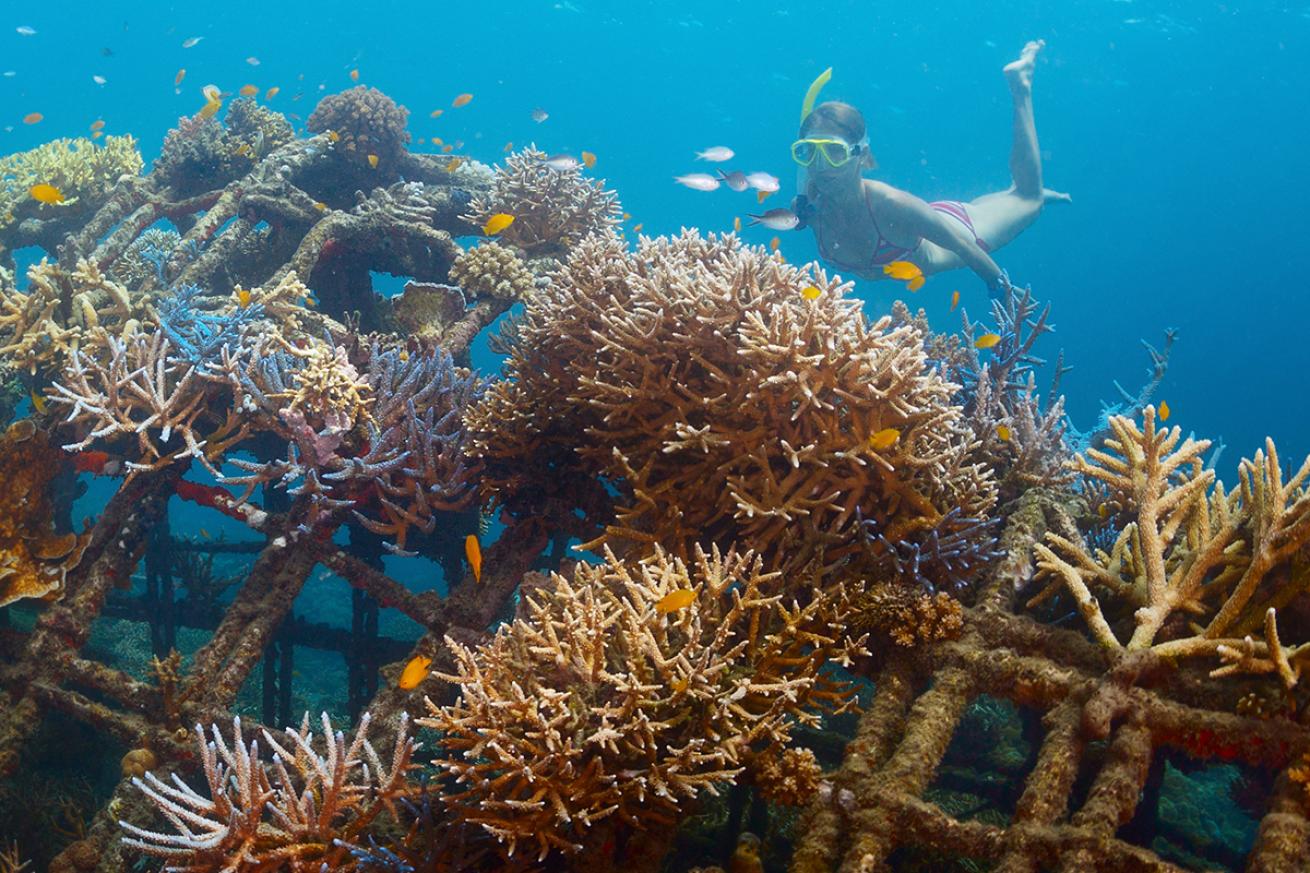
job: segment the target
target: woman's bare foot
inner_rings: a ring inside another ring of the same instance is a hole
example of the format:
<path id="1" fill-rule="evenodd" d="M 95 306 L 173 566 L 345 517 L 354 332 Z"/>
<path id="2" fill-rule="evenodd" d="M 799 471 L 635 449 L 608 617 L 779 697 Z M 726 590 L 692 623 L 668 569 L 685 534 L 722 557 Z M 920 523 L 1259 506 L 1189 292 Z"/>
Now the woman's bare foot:
<path id="1" fill-rule="evenodd" d="M 1072 203 L 1072 197 L 1067 193 L 1059 192 L 1049 188 L 1043 188 L 1043 203 L 1050 203 L 1055 202 L 1062 203 Z"/>
<path id="2" fill-rule="evenodd" d="M 1019 58 L 1004 67 L 1003 72 L 1007 79 L 1012 90 L 1017 94 L 1029 94 L 1031 90 L 1036 56 L 1045 44 L 1044 40 L 1034 40 L 1027 43 L 1020 54 Z"/>

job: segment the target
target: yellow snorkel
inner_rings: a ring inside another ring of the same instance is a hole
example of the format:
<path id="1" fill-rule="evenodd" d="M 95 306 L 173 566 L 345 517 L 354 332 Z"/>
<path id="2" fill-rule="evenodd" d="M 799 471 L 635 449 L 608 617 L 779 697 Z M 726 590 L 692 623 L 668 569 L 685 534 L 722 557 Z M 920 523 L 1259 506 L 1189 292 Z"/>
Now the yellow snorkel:
<path id="1" fill-rule="evenodd" d="M 829 67 L 822 72 L 810 85 L 805 95 L 801 109 L 800 120 L 802 124 L 813 109 L 820 92 L 831 78 L 833 68 Z"/>

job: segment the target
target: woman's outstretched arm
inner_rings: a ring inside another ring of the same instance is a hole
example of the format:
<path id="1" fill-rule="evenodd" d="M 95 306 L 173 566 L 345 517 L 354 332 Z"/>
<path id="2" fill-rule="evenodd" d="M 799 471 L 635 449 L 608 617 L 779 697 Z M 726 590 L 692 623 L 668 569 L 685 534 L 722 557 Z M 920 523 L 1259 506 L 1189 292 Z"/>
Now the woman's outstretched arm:
<path id="1" fill-rule="evenodd" d="M 961 223 L 949 218 L 918 197 L 904 192 L 897 192 L 892 201 L 897 213 L 897 223 L 921 237 L 955 254 L 963 264 L 974 272 L 992 289 L 1000 289 L 1005 279 L 1004 272 Z"/>

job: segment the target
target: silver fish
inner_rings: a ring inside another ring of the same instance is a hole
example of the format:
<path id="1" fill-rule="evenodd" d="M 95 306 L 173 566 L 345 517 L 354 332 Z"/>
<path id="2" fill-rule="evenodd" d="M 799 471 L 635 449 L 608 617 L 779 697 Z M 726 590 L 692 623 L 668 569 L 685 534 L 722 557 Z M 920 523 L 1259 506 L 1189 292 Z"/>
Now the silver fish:
<path id="1" fill-rule="evenodd" d="M 779 189 L 779 182 L 778 178 L 766 172 L 752 172 L 745 176 L 747 182 L 749 186 L 759 191 L 763 191 L 769 193 L 776 193 Z"/>
<path id="2" fill-rule="evenodd" d="M 544 109 L 537 107 L 532 110 L 531 115 L 532 120 L 537 123 L 541 123 L 548 119 L 549 115 Z"/>
<path id="3" fill-rule="evenodd" d="M 696 153 L 697 159 L 719 162 L 730 160 L 735 156 L 735 152 L 730 148 L 723 146 L 714 146 Z"/>
<path id="4" fill-rule="evenodd" d="M 581 161 L 571 155 L 565 154 L 559 154 L 550 156 L 545 159 L 546 166 L 553 170 L 560 172 L 579 169 L 582 165 Z"/>
<path id="5" fill-rule="evenodd" d="M 739 171 L 734 171 L 730 173 L 725 173 L 720 170 L 718 178 L 735 192 L 743 192 L 750 186 L 746 175 Z"/>
<path id="6" fill-rule="evenodd" d="M 204 37 L 190 37 L 182 42 L 182 48 L 188 49 L 197 45 Z"/>
<path id="7" fill-rule="evenodd" d="M 108 80 L 104 77 L 99 75 L 93 75 L 92 79 L 95 84 L 102 86 L 106 84 Z"/>
<path id="8" fill-rule="evenodd" d="M 776 208 L 767 211 L 761 215 L 747 214 L 752 219 L 747 226 L 761 225 L 775 230 L 786 231 L 795 229 L 799 223 L 799 216 L 790 209 L 782 208 Z"/>
<path id="9" fill-rule="evenodd" d="M 26 25 L 16 27 L 17 33 L 24 36 L 32 36 L 37 34 L 37 31 L 33 28 Z"/>
<path id="10" fill-rule="evenodd" d="M 694 173 L 681 176 L 674 177 L 674 180 L 680 184 L 691 189 L 705 192 L 716 190 L 720 185 L 720 181 L 711 175 L 703 173 Z"/>

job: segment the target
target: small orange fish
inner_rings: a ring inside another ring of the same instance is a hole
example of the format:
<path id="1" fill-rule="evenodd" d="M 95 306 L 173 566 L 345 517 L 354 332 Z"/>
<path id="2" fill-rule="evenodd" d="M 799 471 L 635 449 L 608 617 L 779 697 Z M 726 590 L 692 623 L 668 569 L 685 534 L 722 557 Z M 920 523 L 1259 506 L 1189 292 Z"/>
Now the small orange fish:
<path id="1" fill-rule="evenodd" d="M 175 88 L 181 85 L 186 76 L 187 72 L 185 68 L 180 68 L 175 76 L 174 83 Z"/>
<path id="2" fill-rule="evenodd" d="M 1158 410 L 1159 417 L 1161 422 L 1167 421 L 1170 415 L 1170 409 L 1167 402 L 1162 401 Z"/>
<path id="3" fill-rule="evenodd" d="M 906 287 L 911 292 L 917 292 L 926 283 L 926 278 L 921 275 L 910 279 Z"/>
<path id="4" fill-rule="evenodd" d="M 769 247 L 772 252 L 778 252 L 780 245 L 780 239 L 778 236 L 774 236 L 769 243 Z"/>
<path id="5" fill-rule="evenodd" d="M 34 391 L 30 391 L 30 397 L 33 408 L 40 414 L 46 413 L 48 409 L 48 404 L 44 397 Z"/>
<path id="6" fill-rule="evenodd" d="M 802 289 L 800 293 L 803 298 L 810 301 L 817 300 L 821 295 L 821 289 L 813 285 L 809 285 Z"/>
<path id="7" fill-rule="evenodd" d="M 452 107 L 462 107 L 472 101 L 473 97 L 472 93 L 462 93 L 457 95 L 452 102 Z"/>
<path id="8" fill-rule="evenodd" d="M 975 348 L 983 350 L 991 348 L 998 344 L 1000 340 L 1000 336 L 994 333 L 987 333 L 978 337 L 974 343 Z"/>
<path id="9" fill-rule="evenodd" d="M 999 439 L 1004 442 L 1008 442 L 1011 438 L 1011 430 L 1006 424 L 998 424 L 996 428 L 996 432 Z"/>
<path id="10" fill-rule="evenodd" d="M 645 224 L 638 222 L 640 223 L 635 224 L 632 229 L 634 233 L 640 233 L 644 225 Z"/>
<path id="11" fill-rule="evenodd" d="M 885 275 L 893 279 L 900 280 L 912 280 L 923 276 L 922 271 L 918 265 L 907 261 L 899 260 L 893 261 L 883 266 L 883 271 Z"/>
<path id="12" fill-rule="evenodd" d="M 435 137 L 430 138 L 433 145 L 439 146 L 444 144 L 444 140 L 440 137 Z"/>
<path id="13" fill-rule="evenodd" d="M 958 290 L 953 291 L 949 311 L 953 311 L 958 306 L 960 299 L 960 294 Z"/>
<path id="14" fill-rule="evenodd" d="M 317 201 L 313 204 L 315 209 L 319 211 L 327 211 L 327 204 L 321 201 Z"/>
<path id="15" fill-rule="evenodd" d="M 441 151 L 446 154 L 448 154 L 454 150 L 454 146 L 450 144 L 447 144 L 442 147 Z"/>
<path id="16" fill-rule="evenodd" d="M 211 535 L 209 531 L 204 528 L 200 528 L 199 532 L 203 539 L 210 539 Z"/>
<path id="17" fill-rule="evenodd" d="M 78 472 L 86 472 L 98 475 L 104 473 L 111 460 L 111 456 L 106 452 L 95 450 L 88 450 L 76 453 L 73 458 L 74 469 Z"/>
<path id="18" fill-rule="evenodd" d="M 272 99 L 277 96 L 280 91 L 280 87 L 276 86 L 272 86 L 266 91 L 264 99 L 267 101 Z"/>
<path id="19" fill-rule="evenodd" d="M 327 135 L 329 142 L 333 143 L 337 143 L 340 139 L 340 135 L 334 130 L 328 130 Z"/>
<path id="20" fill-rule="evenodd" d="M 668 614 L 686 608 L 695 602 L 697 595 L 695 589 L 677 589 L 661 598 L 656 604 L 656 610 L 661 614 Z"/>
<path id="21" fill-rule="evenodd" d="M 379 163 L 379 157 L 375 154 L 369 153 L 367 157 L 368 162 L 371 168 L 376 169 Z"/>
<path id="22" fill-rule="evenodd" d="M 215 116 L 221 107 L 221 101 L 208 101 L 201 109 L 198 114 L 201 119 L 209 119 Z"/>
<path id="23" fill-rule="evenodd" d="M 594 168 L 597 159 L 594 153 L 585 150 L 580 153 L 584 164 L 589 169 Z"/>
<path id="24" fill-rule="evenodd" d="M 23 123 L 30 125 L 38 123 L 42 121 L 44 117 L 42 113 L 38 112 L 33 112 L 24 116 Z"/>
<path id="25" fill-rule="evenodd" d="M 465 552 L 476 582 L 480 582 L 480 577 L 482 565 L 482 556 L 478 539 L 476 535 L 471 534 L 466 536 L 465 545 Z"/>
<path id="26" fill-rule="evenodd" d="M 251 293 L 250 291 L 239 286 L 236 289 L 236 293 L 239 309 L 247 309 L 251 302 Z"/>
<path id="27" fill-rule="evenodd" d="M 630 213 L 624 212 L 622 215 L 622 221 L 627 221 L 631 219 L 631 217 Z"/>
<path id="28" fill-rule="evenodd" d="M 424 656 L 416 656 L 407 663 L 397 683 L 400 690 L 411 690 L 419 685 L 428 675 L 428 669 L 432 663 L 432 659 Z"/>
<path id="29" fill-rule="evenodd" d="M 515 216 L 504 213 L 498 213 L 491 216 L 483 226 L 484 235 L 491 236 L 498 234 L 510 226 L 515 221 Z"/>
<path id="30" fill-rule="evenodd" d="M 350 79 L 355 82 L 358 82 L 360 77 L 359 69 L 352 69 L 349 74 Z"/>
<path id="31" fill-rule="evenodd" d="M 253 150 L 249 143 L 242 142 L 235 150 L 237 154 L 246 157 L 251 157 L 253 153 Z"/>
<path id="32" fill-rule="evenodd" d="M 444 113 L 444 109 L 434 109 L 430 114 L 430 118 L 438 118 Z"/>
<path id="33" fill-rule="evenodd" d="M 446 172 L 453 172 L 463 163 L 463 159 L 457 156 L 450 160 L 445 167 Z"/>
<path id="34" fill-rule="evenodd" d="M 772 192 L 761 190 L 757 190 L 757 202 L 761 204 L 769 197 Z"/>
<path id="35" fill-rule="evenodd" d="M 1108 504 L 1102 502 L 1098 507 L 1097 512 L 1098 516 L 1102 519 L 1107 519 L 1110 513 Z"/>
<path id="36" fill-rule="evenodd" d="M 507 142 L 503 149 L 503 153 L 510 153 L 513 149 L 513 145 L 512 141 Z"/>
<path id="37" fill-rule="evenodd" d="M 740 217 L 734 217 L 733 226 L 735 232 L 740 232 L 742 228 L 742 223 Z"/>
<path id="38" fill-rule="evenodd" d="M 868 440 L 869 448 L 881 451 L 892 447 L 899 441 L 900 435 L 899 429 L 889 427 L 881 430 L 871 435 Z"/>
<path id="39" fill-rule="evenodd" d="M 60 189 L 52 185 L 45 183 L 40 183 L 30 187 L 29 193 L 32 198 L 43 204 L 50 205 L 56 205 L 65 201 L 65 197 Z"/>
<path id="40" fill-rule="evenodd" d="M 240 88 L 239 92 L 241 96 L 250 97 L 257 95 L 259 89 L 254 84 L 246 84 Z"/>
<path id="41" fill-rule="evenodd" d="M 96 140 L 103 136 L 103 131 L 98 130 L 91 133 L 91 140 Z"/>
<path id="42" fill-rule="evenodd" d="M 102 120 L 95 120 L 90 126 L 90 130 L 95 131 L 101 130 L 105 126 L 105 122 Z"/>

